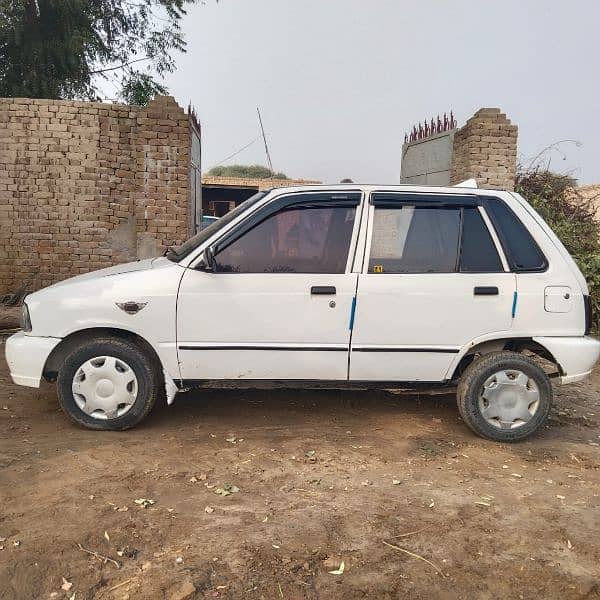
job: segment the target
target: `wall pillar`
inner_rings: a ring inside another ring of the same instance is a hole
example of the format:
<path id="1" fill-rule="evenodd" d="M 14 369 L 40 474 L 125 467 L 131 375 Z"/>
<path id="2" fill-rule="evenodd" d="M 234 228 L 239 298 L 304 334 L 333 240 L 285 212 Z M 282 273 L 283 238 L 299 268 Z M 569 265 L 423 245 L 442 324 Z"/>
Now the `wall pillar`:
<path id="1" fill-rule="evenodd" d="M 473 178 L 477 181 L 479 187 L 483 188 L 513 190 L 515 184 L 517 152 L 517 142 L 518 128 L 497 108 L 482 108 L 473 115 L 462 128 L 456 130 L 453 143 L 453 156 L 450 174 L 450 184 L 454 185 L 462 181 Z"/>

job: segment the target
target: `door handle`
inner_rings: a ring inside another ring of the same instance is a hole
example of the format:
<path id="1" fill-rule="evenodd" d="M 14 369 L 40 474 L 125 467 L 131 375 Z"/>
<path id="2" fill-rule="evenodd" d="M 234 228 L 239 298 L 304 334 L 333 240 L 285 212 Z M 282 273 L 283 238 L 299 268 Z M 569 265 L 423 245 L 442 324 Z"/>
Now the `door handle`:
<path id="1" fill-rule="evenodd" d="M 498 295 L 499 293 L 498 287 L 494 286 L 478 286 L 474 288 L 474 295 Z"/>
<path id="2" fill-rule="evenodd" d="M 336 286 L 311 286 L 311 295 L 336 295 Z"/>

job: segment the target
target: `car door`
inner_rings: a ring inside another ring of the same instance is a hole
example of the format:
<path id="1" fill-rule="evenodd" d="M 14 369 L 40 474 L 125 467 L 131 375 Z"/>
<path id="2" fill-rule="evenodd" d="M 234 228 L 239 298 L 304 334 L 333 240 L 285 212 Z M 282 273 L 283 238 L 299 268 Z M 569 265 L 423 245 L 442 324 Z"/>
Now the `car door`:
<path id="1" fill-rule="evenodd" d="M 356 309 L 351 342 L 350 380 L 415 381 L 442 381 L 460 348 L 479 336 L 508 331 L 512 325 L 515 290 L 515 275 L 509 272 L 497 239 L 477 196 L 397 193 L 375 193 L 371 195 L 368 233 L 362 272 L 359 277 Z"/>
<path id="2" fill-rule="evenodd" d="M 184 380 L 239 379 L 315 379 L 348 380 L 349 318 L 359 274 L 349 272 L 356 242 L 362 193 L 348 193 L 299 193 L 283 195 L 263 206 L 211 246 L 214 253 L 214 273 L 190 268 L 182 276 L 178 299 L 177 322 L 177 344 L 181 375 Z"/>

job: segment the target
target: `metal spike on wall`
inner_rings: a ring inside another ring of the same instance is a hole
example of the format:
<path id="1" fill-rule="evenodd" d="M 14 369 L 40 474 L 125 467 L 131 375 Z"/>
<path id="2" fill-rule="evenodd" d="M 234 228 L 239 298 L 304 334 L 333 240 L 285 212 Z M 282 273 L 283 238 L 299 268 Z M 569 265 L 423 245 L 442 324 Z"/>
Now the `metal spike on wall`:
<path id="1" fill-rule="evenodd" d="M 421 140 L 453 129 L 457 127 L 457 123 L 455 119 L 452 111 L 450 111 L 450 117 L 446 112 L 441 119 L 439 114 L 435 119 L 431 118 L 428 122 L 426 118 L 423 123 L 419 122 L 418 124 L 413 126 L 410 132 L 405 133 L 405 143 Z"/>
<path id="2" fill-rule="evenodd" d="M 198 130 L 200 130 L 200 125 L 195 108 L 191 105 L 191 101 L 188 105 L 188 110 L 187 112 L 194 125 L 195 125 Z"/>

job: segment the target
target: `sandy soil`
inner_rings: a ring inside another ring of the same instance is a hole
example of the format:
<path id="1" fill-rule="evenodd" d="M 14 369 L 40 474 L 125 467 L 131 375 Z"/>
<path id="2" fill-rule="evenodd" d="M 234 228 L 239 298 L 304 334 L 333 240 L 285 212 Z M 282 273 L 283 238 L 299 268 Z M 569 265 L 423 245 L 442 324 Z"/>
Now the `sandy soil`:
<path id="1" fill-rule="evenodd" d="M 159 407 L 140 428 L 124 433 L 98 433 L 77 428 L 59 411 L 53 386 L 31 389 L 11 385 L 4 360 L 0 361 L 0 598 L 148 599 L 219 598 L 293 599 L 368 598 L 600 598 L 600 371 L 587 383 L 556 389 L 556 404 L 548 427 L 531 441 L 504 446 L 477 438 L 460 421 L 452 395 L 399 395 L 388 392 L 310 391 L 212 391 L 183 394 L 171 408 Z M 226 485 L 240 488 L 226 497 L 215 493 Z M 155 502 L 145 508 L 134 501 L 143 499 Z"/>

